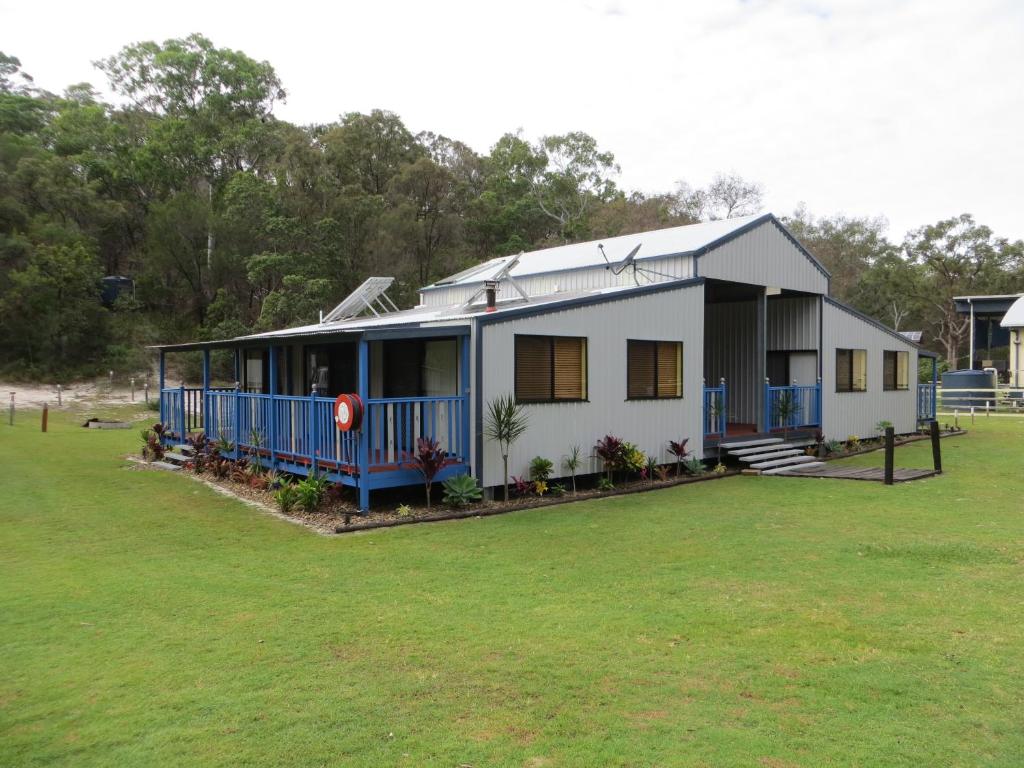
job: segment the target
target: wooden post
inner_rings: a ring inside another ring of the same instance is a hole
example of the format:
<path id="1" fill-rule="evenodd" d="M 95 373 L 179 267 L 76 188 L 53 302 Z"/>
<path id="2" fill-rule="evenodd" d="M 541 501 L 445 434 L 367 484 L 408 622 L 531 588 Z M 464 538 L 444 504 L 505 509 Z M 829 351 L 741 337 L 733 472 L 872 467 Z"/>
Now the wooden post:
<path id="1" fill-rule="evenodd" d="M 886 485 L 893 485 L 894 463 L 894 427 L 886 427 L 884 436 L 885 444 L 885 458 L 884 481 Z"/>
<path id="2" fill-rule="evenodd" d="M 942 467 L 941 454 L 939 424 L 935 419 L 930 422 L 930 429 L 933 459 L 933 464 L 934 470 L 938 473 L 942 473 Z"/>
<path id="3" fill-rule="evenodd" d="M 130 381 L 130 396 L 131 402 L 135 402 L 135 378 L 131 376 Z"/>
<path id="4" fill-rule="evenodd" d="M 62 386 L 59 384 L 57 384 L 56 389 L 57 389 L 58 407 L 62 407 Z"/>
<path id="5" fill-rule="evenodd" d="M 149 383 L 147 380 L 144 384 L 144 393 L 145 403 L 147 404 L 150 402 L 149 397 Z"/>
<path id="6" fill-rule="evenodd" d="M 41 420 L 41 430 L 43 433 L 47 432 L 48 416 L 48 403 L 44 403 Z"/>

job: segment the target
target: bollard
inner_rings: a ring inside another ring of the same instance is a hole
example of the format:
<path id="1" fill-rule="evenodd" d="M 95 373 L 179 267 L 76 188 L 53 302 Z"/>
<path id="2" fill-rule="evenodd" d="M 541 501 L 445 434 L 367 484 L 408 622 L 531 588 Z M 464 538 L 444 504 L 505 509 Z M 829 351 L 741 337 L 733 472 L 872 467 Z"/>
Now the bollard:
<path id="1" fill-rule="evenodd" d="M 41 430 L 44 434 L 47 432 L 48 414 L 48 403 L 44 403 L 42 413 Z"/>
<path id="2" fill-rule="evenodd" d="M 144 384 L 144 393 L 145 401 L 148 405 L 149 401 L 149 383 L 147 380 Z"/>
<path id="3" fill-rule="evenodd" d="M 15 392 L 11 391 L 10 394 L 10 399 L 9 422 L 10 426 L 14 426 L 15 402 Z"/>
<path id="4" fill-rule="evenodd" d="M 135 378 L 131 376 L 130 381 L 130 392 L 131 402 L 135 402 Z"/>
<path id="5" fill-rule="evenodd" d="M 937 421 L 933 420 L 930 423 L 930 429 L 933 457 L 933 464 L 934 470 L 938 473 L 942 473 L 941 452 L 939 426 Z"/>
<path id="6" fill-rule="evenodd" d="M 59 384 L 57 384 L 57 391 L 58 407 L 62 407 L 62 386 Z"/>
<path id="7" fill-rule="evenodd" d="M 959 410 L 954 408 L 954 428 L 959 430 Z"/>
<path id="8" fill-rule="evenodd" d="M 884 485 L 893 485 L 894 463 L 894 427 L 886 427 L 884 437 L 885 449 Z"/>
<path id="9" fill-rule="evenodd" d="M 985 416 L 988 417 L 990 416 L 989 409 L 990 403 L 986 399 L 985 406 Z"/>
<path id="10" fill-rule="evenodd" d="M 971 406 L 970 409 L 970 414 L 972 426 L 975 422 L 975 406 Z"/>
<path id="11" fill-rule="evenodd" d="M 108 374 L 109 382 L 110 386 L 113 387 L 114 378 L 114 374 L 113 370 L 109 370 Z"/>

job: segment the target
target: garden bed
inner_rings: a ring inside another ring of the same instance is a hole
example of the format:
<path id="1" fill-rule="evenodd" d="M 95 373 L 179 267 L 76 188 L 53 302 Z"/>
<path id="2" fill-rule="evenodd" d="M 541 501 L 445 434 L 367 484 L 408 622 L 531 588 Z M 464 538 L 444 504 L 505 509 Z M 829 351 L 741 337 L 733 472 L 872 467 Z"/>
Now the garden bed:
<path id="1" fill-rule="evenodd" d="M 851 451 L 831 452 L 820 458 L 821 461 L 831 461 L 848 458 L 885 449 L 884 439 L 880 438 L 860 441 L 860 448 Z M 899 447 L 903 445 L 930 439 L 930 434 L 922 433 L 894 437 L 894 447 Z M 940 438 L 953 437 L 967 434 L 967 430 L 960 429 L 956 430 L 940 431 Z"/>
<path id="2" fill-rule="evenodd" d="M 207 472 L 199 474 L 186 467 L 179 473 L 254 507 L 280 518 L 303 525 L 320 534 L 339 534 L 419 523 L 438 522 L 496 515 L 523 510 L 543 508 L 593 499 L 627 495 L 740 475 L 739 469 L 720 472 L 709 471 L 701 475 L 687 475 L 652 481 L 640 479 L 623 482 L 610 490 L 583 489 L 558 496 L 531 496 L 502 500 L 480 501 L 463 508 L 455 508 L 445 505 L 401 504 L 402 510 L 377 508 L 361 514 L 353 500 L 345 497 L 354 495 L 354 489 L 348 488 L 333 494 L 313 513 L 296 506 L 286 513 L 280 510 L 273 490 L 253 487 L 226 477 L 218 478 Z M 414 495 L 422 497 L 422 488 L 409 487 L 405 496 L 407 502 Z M 141 470 L 151 466 L 143 459 L 133 456 L 129 459 Z"/>

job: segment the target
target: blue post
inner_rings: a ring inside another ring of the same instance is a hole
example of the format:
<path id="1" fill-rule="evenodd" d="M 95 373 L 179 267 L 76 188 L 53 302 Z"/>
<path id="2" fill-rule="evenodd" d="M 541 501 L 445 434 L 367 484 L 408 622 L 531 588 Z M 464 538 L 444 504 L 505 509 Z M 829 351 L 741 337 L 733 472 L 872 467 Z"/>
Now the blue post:
<path id="1" fill-rule="evenodd" d="M 185 387 L 183 383 L 179 388 L 180 404 L 179 410 L 180 420 L 179 425 L 180 433 L 179 438 L 181 442 L 185 442 L 187 432 L 186 411 L 186 402 Z"/>
<path id="2" fill-rule="evenodd" d="M 368 404 L 369 394 L 369 343 L 362 337 L 359 342 L 358 363 L 358 394 L 364 405 L 363 423 L 359 431 L 358 444 L 359 509 L 364 512 L 369 510 L 370 497 L 369 478 L 369 428 L 370 408 Z"/>
<path id="3" fill-rule="evenodd" d="M 159 396 L 159 400 L 160 414 L 159 418 L 161 424 L 165 424 L 169 414 L 165 413 L 165 405 L 163 391 L 165 386 L 166 368 L 165 352 L 162 349 L 159 354 Z"/>
<path id="4" fill-rule="evenodd" d="M 208 393 L 210 388 L 211 378 L 211 369 L 210 350 L 207 348 L 203 350 L 202 370 L 203 382 L 203 392 L 201 401 L 202 405 L 202 412 L 203 420 L 202 425 L 205 433 L 209 436 L 209 426 L 206 418 L 208 411 L 207 407 Z"/>
<path id="5" fill-rule="evenodd" d="M 269 357 L 269 408 L 268 431 L 268 446 L 270 454 L 270 464 L 272 469 L 276 467 L 275 443 L 276 435 L 276 418 L 275 397 L 277 393 L 278 380 L 277 373 L 277 359 L 278 347 L 270 346 L 268 351 Z"/>
<path id="6" fill-rule="evenodd" d="M 311 444 L 310 446 L 311 466 L 311 474 L 316 475 L 318 467 L 319 428 L 316 407 L 317 387 L 314 382 L 311 390 L 309 410 L 309 428 Z"/>
<path id="7" fill-rule="evenodd" d="M 460 452 L 462 460 L 468 465 L 470 464 L 469 448 L 471 443 L 469 401 L 471 396 L 470 363 L 470 335 L 462 336 L 461 361 L 462 402 L 461 407 L 462 429 L 462 443 Z"/>
<path id="8" fill-rule="evenodd" d="M 235 389 L 233 401 L 234 415 L 233 423 L 234 451 L 234 457 L 236 461 L 240 458 L 241 423 L 240 420 L 241 409 L 240 386 L 240 381 L 236 380 L 235 385 Z M 236 353 L 236 361 L 237 359 L 237 351 Z"/>
<path id="9" fill-rule="evenodd" d="M 726 434 L 727 422 L 727 396 L 726 381 L 723 376 L 720 380 L 721 393 L 720 402 L 720 417 L 719 415 L 720 425 L 719 423 L 721 437 L 724 438 Z"/>
<path id="10" fill-rule="evenodd" d="M 766 376 L 764 386 L 764 408 L 765 432 L 768 433 L 771 431 L 772 422 L 771 411 L 771 393 L 769 380 Z"/>

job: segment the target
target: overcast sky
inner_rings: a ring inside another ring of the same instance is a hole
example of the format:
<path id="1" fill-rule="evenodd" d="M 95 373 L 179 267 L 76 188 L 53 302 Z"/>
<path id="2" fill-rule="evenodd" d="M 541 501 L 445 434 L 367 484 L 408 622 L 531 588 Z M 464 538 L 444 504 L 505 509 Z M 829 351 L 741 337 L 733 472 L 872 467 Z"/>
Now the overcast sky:
<path id="1" fill-rule="evenodd" d="M 765 185 L 767 209 L 785 215 L 802 201 L 817 214 L 884 215 L 896 240 L 909 228 L 967 211 L 1005 237 L 1024 238 L 1024 3 L 1019 0 L 917 0 L 648 2 L 629 0 L 474 2 L 272 2 L 33 2 L 0 0 L 0 50 L 18 56 L 40 86 L 57 93 L 74 81 L 106 86 L 90 63 L 130 43 L 203 33 L 219 46 L 236 48 L 274 65 L 289 94 L 275 113 L 298 123 L 332 121 L 345 112 L 383 108 L 398 112 L 410 129 L 440 132 L 484 152 L 505 132 L 521 129 L 527 138 L 576 130 L 587 131 L 615 155 L 622 169 L 619 185 L 628 190 L 667 191 L 680 179 L 702 186 L 718 171 L 735 172 Z"/>

